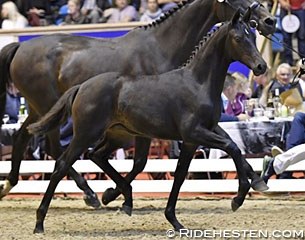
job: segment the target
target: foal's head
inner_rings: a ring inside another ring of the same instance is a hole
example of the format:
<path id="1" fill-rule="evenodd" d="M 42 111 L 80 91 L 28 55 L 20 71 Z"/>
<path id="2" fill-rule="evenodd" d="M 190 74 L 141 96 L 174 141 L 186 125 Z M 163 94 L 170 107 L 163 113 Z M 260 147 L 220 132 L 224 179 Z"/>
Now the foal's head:
<path id="1" fill-rule="evenodd" d="M 267 67 L 266 63 L 259 52 L 256 46 L 255 35 L 249 27 L 248 24 L 250 12 L 247 13 L 241 18 L 238 10 L 233 17 L 230 23 L 226 39 L 225 48 L 228 52 L 228 56 L 230 56 L 233 61 L 239 61 L 248 66 L 252 70 L 255 75 L 259 75 L 264 73 Z"/>
<path id="2" fill-rule="evenodd" d="M 251 25 L 255 25 L 260 33 L 261 32 L 265 36 L 273 33 L 276 29 L 275 24 L 276 26 L 276 18 L 270 14 L 267 8 L 264 7 L 260 2 L 260 0 L 216 0 L 215 6 L 219 20 L 223 22 L 227 20 L 231 16 L 233 16 L 237 9 L 240 9 L 242 15 L 246 13 L 247 10 L 250 6 L 251 10 L 251 14 L 250 19 Z"/>

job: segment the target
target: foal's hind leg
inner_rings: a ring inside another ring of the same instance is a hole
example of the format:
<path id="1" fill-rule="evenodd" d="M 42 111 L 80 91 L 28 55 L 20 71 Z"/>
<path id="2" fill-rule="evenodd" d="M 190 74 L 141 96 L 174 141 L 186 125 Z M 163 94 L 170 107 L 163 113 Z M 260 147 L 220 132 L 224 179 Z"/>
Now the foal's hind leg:
<path id="1" fill-rule="evenodd" d="M 101 204 L 98 198 L 96 193 L 90 188 L 87 182 L 80 174 L 75 171 L 73 167 L 69 168 L 68 172 L 71 177 L 76 183 L 79 188 L 84 192 L 84 200 L 87 206 L 90 206 L 96 209 L 100 208 Z M 54 159 L 58 159 L 62 153 L 62 149 L 59 143 L 59 131 L 57 128 L 56 130 L 50 131 L 47 135 L 49 140 L 51 151 L 51 155 Z"/>
<path id="2" fill-rule="evenodd" d="M 129 215 L 131 215 L 132 211 L 133 204 L 132 201 L 132 188 L 128 182 L 110 165 L 109 161 L 109 157 L 111 153 L 117 149 L 117 147 L 116 146 L 111 144 L 105 137 L 94 149 L 90 154 L 90 157 L 94 163 L 95 163 L 113 180 L 116 184 L 118 189 L 124 196 L 125 200 L 123 204 L 123 211 Z"/>
<path id="3" fill-rule="evenodd" d="M 167 219 L 172 225 L 176 231 L 177 231 L 184 228 L 182 224 L 178 221 L 175 214 L 175 210 L 178 196 L 180 189 L 183 183 L 188 172 L 189 166 L 196 150 L 197 149 L 197 145 L 191 145 L 183 143 L 182 145 L 180 154 L 177 165 L 174 175 L 174 182 L 169 197 L 165 211 L 165 215 Z"/>
<path id="4" fill-rule="evenodd" d="M 147 158 L 150 146 L 151 140 L 151 139 L 140 137 L 135 137 L 135 152 L 133 169 L 129 172 L 125 178 L 125 180 L 129 183 L 130 183 L 135 179 L 137 175 L 143 171 L 145 166 L 147 162 Z M 110 202 L 114 200 L 122 193 L 120 191 L 117 186 L 115 189 L 111 188 L 109 188 L 103 193 L 102 200 L 103 204 L 107 205 Z"/>
<path id="5" fill-rule="evenodd" d="M 268 190 L 268 187 L 261 177 L 257 174 L 254 171 L 251 165 L 245 160 L 243 156 L 241 156 L 244 167 L 246 169 L 247 175 L 252 181 L 251 182 L 251 187 L 256 191 L 260 191 L 260 192 Z M 226 138 L 231 140 L 233 142 L 231 138 L 222 128 L 218 126 L 215 130 L 216 133 Z"/>
<path id="6" fill-rule="evenodd" d="M 13 136 L 12 160 L 11 163 L 12 167 L 10 172 L 5 182 L 5 184 L 1 184 L 0 187 L 0 199 L 7 195 L 9 192 L 18 182 L 20 166 L 25 151 L 31 137 L 32 137 L 28 132 L 26 128 L 28 125 L 32 123 L 38 119 L 37 115 L 33 113 L 30 113 L 23 124 L 22 124 L 20 128 Z"/>

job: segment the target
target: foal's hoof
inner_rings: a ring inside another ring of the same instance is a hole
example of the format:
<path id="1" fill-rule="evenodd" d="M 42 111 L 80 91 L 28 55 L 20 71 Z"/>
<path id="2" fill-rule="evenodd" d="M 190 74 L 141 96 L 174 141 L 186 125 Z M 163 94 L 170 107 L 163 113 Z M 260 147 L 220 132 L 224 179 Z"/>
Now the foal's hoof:
<path id="1" fill-rule="evenodd" d="M 251 188 L 252 186 L 253 190 L 260 192 L 263 192 L 268 190 L 269 188 L 262 178 L 257 178 L 259 179 L 254 179 L 251 183 Z"/>
<path id="2" fill-rule="evenodd" d="M 84 197 L 83 198 L 87 206 L 93 207 L 95 209 L 99 209 L 101 206 L 101 204 L 98 198 L 96 193 L 95 193 L 91 195 L 84 195 Z"/>
<path id="3" fill-rule="evenodd" d="M 239 203 L 238 202 L 236 197 L 234 197 L 231 202 L 231 208 L 234 213 L 237 209 L 238 211 L 238 208 L 242 205 Z"/>
<path id="4" fill-rule="evenodd" d="M 117 196 L 116 192 L 114 188 L 109 188 L 103 193 L 102 198 L 102 202 L 105 206 L 106 205 L 111 202 L 115 200 Z"/>
<path id="5" fill-rule="evenodd" d="M 43 234 L 44 232 L 44 228 L 41 226 L 37 226 L 37 224 L 33 232 L 35 234 Z"/>
<path id="6" fill-rule="evenodd" d="M 123 204 L 122 206 L 122 210 L 128 215 L 131 216 L 132 214 L 132 207 L 128 206 Z"/>

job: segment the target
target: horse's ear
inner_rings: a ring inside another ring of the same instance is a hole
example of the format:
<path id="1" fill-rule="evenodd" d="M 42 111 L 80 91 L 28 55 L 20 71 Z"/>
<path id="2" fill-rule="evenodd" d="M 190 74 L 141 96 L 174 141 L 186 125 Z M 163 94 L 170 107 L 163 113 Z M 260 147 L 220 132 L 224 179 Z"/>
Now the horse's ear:
<path id="1" fill-rule="evenodd" d="M 243 16 L 242 20 L 245 22 L 249 22 L 251 14 L 251 9 L 252 8 L 248 7 L 244 15 Z"/>
<path id="2" fill-rule="evenodd" d="M 233 17 L 231 21 L 231 22 L 233 25 L 237 23 L 239 21 L 240 15 L 240 9 L 238 8 Z"/>

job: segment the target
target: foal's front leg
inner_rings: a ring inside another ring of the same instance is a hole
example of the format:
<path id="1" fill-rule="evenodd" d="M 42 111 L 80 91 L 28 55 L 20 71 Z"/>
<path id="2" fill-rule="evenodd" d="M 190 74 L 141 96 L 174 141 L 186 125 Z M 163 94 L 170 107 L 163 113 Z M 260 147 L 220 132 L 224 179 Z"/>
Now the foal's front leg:
<path id="1" fill-rule="evenodd" d="M 267 185 L 259 175 L 255 172 L 250 164 L 245 160 L 243 156 L 241 156 L 244 168 L 246 169 L 247 175 L 252 181 L 251 182 L 251 187 L 256 191 L 262 192 L 268 190 L 268 186 Z M 220 135 L 228 139 L 233 143 L 232 139 L 231 138 L 227 133 L 228 132 L 224 131 L 219 125 L 214 129 L 215 133 Z M 227 153 L 233 158 L 233 157 L 228 151 Z M 239 157 L 238 155 L 237 157 Z"/>
<path id="2" fill-rule="evenodd" d="M 239 183 L 238 192 L 236 197 L 232 199 L 231 209 L 235 211 L 242 205 L 245 198 L 251 186 L 247 178 L 247 173 L 244 167 L 244 161 L 245 161 L 242 157 L 241 152 L 237 146 L 232 140 L 207 129 L 198 124 L 193 131 L 187 131 L 186 137 L 187 142 L 195 142 L 199 145 L 205 146 L 211 148 L 217 148 L 222 150 L 228 153 L 232 157 L 235 164 L 238 176 Z"/>
<path id="3" fill-rule="evenodd" d="M 181 147 L 181 151 L 179 157 L 176 169 L 174 175 L 174 182 L 169 197 L 165 211 L 165 215 L 167 219 L 172 225 L 176 231 L 180 231 L 179 230 L 184 228 L 182 224 L 177 220 L 175 212 L 176 205 L 179 192 L 182 185 L 188 172 L 188 171 L 191 161 L 198 146 L 199 145 L 195 145 L 183 143 Z"/>

